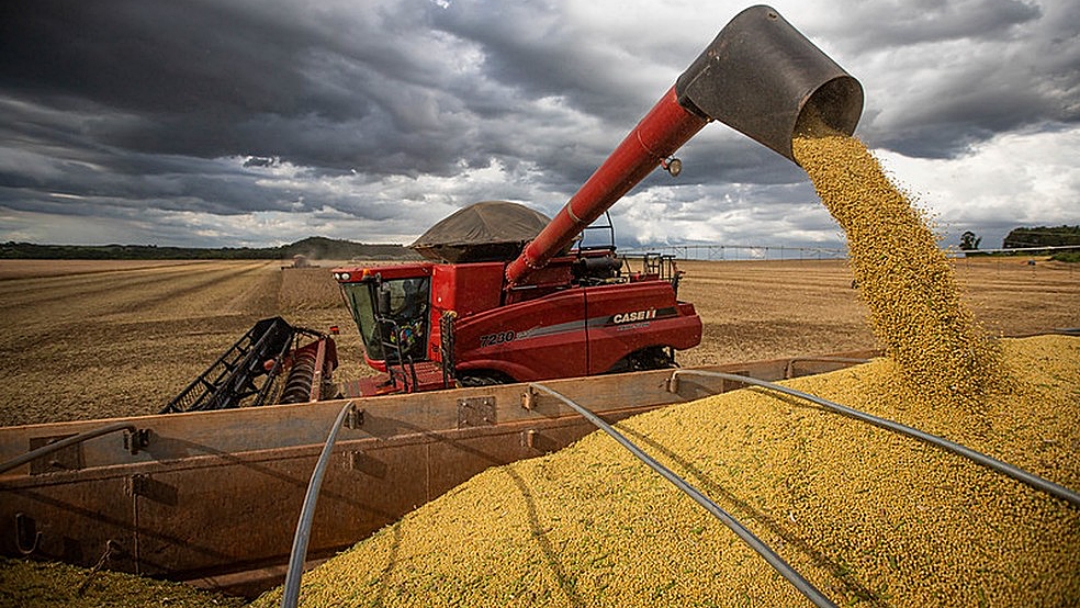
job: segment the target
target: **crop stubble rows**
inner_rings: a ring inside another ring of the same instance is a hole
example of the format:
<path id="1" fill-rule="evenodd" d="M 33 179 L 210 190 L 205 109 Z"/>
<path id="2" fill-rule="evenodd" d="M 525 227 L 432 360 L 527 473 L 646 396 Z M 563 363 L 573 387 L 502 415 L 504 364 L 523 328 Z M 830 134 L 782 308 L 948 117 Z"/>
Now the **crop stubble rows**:
<path id="1" fill-rule="evenodd" d="M 3 315 L 0 354 L 8 362 L 0 379 L 4 425 L 154 413 L 212 360 L 213 354 L 230 345 L 255 319 L 275 312 L 279 278 L 276 271 L 263 262 L 231 263 L 208 262 L 161 268 L 138 268 L 53 277 L 16 279 L 0 282 L 0 311 Z"/>

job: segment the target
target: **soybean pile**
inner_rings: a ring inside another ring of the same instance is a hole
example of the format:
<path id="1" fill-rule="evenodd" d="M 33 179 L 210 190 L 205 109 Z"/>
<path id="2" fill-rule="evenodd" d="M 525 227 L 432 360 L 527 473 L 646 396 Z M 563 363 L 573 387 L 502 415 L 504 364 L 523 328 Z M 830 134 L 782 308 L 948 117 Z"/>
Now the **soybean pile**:
<path id="1" fill-rule="evenodd" d="M 145 608 L 153 606 L 167 606 L 175 608 L 239 608 L 243 603 L 240 599 L 194 589 L 187 585 L 103 570 L 99 571 L 62 564 L 14 560 L 0 557 L 0 608 Z"/>
<path id="2" fill-rule="evenodd" d="M 978 413 L 982 394 L 1001 379 L 994 344 L 986 339 L 962 299 L 954 273 L 926 217 L 912 203 L 911 196 L 891 182 L 879 164 L 858 139 L 833 131 L 812 117 L 800 124 L 800 134 L 791 142 L 795 159 L 810 177 L 821 200 L 847 236 L 849 262 L 861 299 L 867 306 L 871 328 L 888 357 L 898 364 L 903 383 L 921 393 L 930 393 Z"/>
<path id="3" fill-rule="evenodd" d="M 617 425 L 624 434 L 731 513 L 837 604 L 883 606 L 1066 606 L 1080 603 L 1080 513 L 1060 501 L 940 449 L 758 389 L 745 389 L 636 416 Z M 596 433 L 557 453 L 488 470 L 304 575 L 302 606 L 797 606 L 809 603 L 723 525 L 633 457 L 607 435 Z M 1062 335 L 1002 341 L 1003 365 L 1018 379 L 1009 390 L 988 395 L 984 405 L 993 424 L 969 445 L 1068 487 L 1080 488 L 1080 428 L 1074 423 L 1080 413 L 1080 339 Z M 895 374 L 894 366 L 882 359 L 834 373 L 787 381 L 782 384 L 907 424 L 924 421 L 925 410 L 905 396 L 882 396 L 877 388 Z M 964 423 L 939 419 L 938 432 L 955 438 Z M 258 599 L 256 606 L 275 606 L 281 600 L 279 589 Z"/>

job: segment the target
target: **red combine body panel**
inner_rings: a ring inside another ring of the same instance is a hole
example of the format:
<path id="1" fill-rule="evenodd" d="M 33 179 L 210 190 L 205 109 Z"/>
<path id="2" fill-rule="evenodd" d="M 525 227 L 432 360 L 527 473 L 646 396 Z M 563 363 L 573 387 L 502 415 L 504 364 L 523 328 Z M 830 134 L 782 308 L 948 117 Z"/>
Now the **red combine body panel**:
<path id="1" fill-rule="evenodd" d="M 639 274 L 596 280 L 574 275 L 574 266 L 583 266 L 583 260 L 605 260 L 605 268 L 620 264 L 601 250 L 556 258 L 547 268 L 531 275 L 529 284 L 505 287 L 506 262 L 443 264 L 420 263 L 377 267 L 339 268 L 334 271 L 364 340 L 366 361 L 383 375 L 346 384 L 346 394 L 365 395 L 437 389 L 460 385 L 532 381 L 652 368 L 672 364 L 672 350 L 692 348 L 701 341 L 701 322 L 691 304 L 676 300 L 674 280 Z M 390 302 L 386 314 L 380 315 L 380 297 Z M 423 304 L 408 303 L 410 297 Z"/>

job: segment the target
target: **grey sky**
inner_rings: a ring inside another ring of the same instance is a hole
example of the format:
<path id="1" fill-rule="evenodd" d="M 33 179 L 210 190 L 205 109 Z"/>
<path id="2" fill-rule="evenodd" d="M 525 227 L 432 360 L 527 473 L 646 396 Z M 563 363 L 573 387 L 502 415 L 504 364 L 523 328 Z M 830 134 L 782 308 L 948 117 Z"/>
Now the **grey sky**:
<path id="1" fill-rule="evenodd" d="M 150 1 L 8 0 L 0 10 L 0 241 L 228 246 L 281 244 L 315 234 L 366 242 L 409 242 L 437 220 L 472 201 L 514 199 L 552 215 L 731 18 L 749 5 L 724 2 L 478 2 L 411 0 L 300 3 L 286 0 Z M 956 243 L 964 230 L 974 230 L 992 248 L 1015 226 L 1080 222 L 1080 5 L 1073 1 L 1025 2 L 1013 0 L 773 1 L 774 7 L 864 84 L 867 105 L 857 133 L 935 218 L 946 243 Z M 723 125 L 710 125 L 679 153 L 686 166 L 678 180 L 657 172 L 611 210 L 621 245 L 689 242 L 767 245 L 836 245 L 842 238 L 799 168 Z"/>

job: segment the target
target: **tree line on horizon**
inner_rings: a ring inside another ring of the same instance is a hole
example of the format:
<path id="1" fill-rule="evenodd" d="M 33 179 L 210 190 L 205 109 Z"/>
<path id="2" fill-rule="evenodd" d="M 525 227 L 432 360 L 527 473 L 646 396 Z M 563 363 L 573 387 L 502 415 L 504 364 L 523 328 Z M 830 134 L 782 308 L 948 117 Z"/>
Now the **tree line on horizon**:
<path id="1" fill-rule="evenodd" d="M 1051 257 L 1058 260 L 1071 262 L 1080 261 L 1080 226 L 1073 226 L 1063 225 L 1056 227 L 1024 227 L 1016 228 L 1009 232 L 1003 240 L 1002 249 L 1028 250 L 1042 248 L 1076 247 L 1076 250 L 1055 251 Z M 959 249 L 969 255 L 990 255 L 989 251 L 984 252 L 980 250 L 981 238 L 971 231 L 966 231 L 961 236 Z M 1008 255 L 1010 253 L 997 251 L 997 253 Z"/>
<path id="2" fill-rule="evenodd" d="M 323 259 L 346 260 L 355 258 L 370 259 L 410 259 L 420 257 L 411 250 L 400 244 L 367 244 L 322 237 L 310 237 L 291 244 L 274 247 L 255 248 L 251 247 L 196 248 L 149 245 L 123 245 L 115 244 L 98 246 L 80 245 L 47 245 L 12 241 L 0 244 L 0 259 L 81 259 L 102 260 L 131 259 L 135 260 L 158 259 L 208 259 L 239 260 L 243 259 L 288 260 L 300 255 L 312 260 Z"/>

